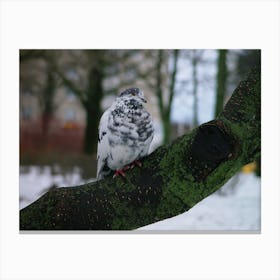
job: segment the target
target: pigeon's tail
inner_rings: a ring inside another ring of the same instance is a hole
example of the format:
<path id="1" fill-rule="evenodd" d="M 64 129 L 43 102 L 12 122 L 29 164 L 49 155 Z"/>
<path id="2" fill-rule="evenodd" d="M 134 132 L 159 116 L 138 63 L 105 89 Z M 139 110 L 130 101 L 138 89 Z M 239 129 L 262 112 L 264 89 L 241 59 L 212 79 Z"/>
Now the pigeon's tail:
<path id="1" fill-rule="evenodd" d="M 106 176 L 110 174 L 111 170 L 106 164 L 105 164 L 101 170 L 97 170 L 97 177 L 96 175 L 97 180 L 101 180 L 102 179 Z"/>

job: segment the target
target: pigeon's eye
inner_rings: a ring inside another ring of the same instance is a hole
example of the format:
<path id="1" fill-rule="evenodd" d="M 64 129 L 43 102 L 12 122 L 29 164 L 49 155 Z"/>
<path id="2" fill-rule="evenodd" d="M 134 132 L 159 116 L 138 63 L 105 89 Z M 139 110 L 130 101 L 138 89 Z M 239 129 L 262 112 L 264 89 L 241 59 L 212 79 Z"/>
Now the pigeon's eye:
<path id="1" fill-rule="evenodd" d="M 134 96 L 137 94 L 134 92 L 130 93 Z"/>

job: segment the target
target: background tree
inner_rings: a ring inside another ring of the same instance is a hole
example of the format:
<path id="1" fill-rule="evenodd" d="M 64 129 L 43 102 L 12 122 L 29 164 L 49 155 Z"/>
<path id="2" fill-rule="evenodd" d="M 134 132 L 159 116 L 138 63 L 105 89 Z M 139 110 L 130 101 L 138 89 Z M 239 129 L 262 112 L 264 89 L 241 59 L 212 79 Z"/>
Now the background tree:
<path id="1" fill-rule="evenodd" d="M 259 68 L 261 64 L 261 50 L 254 49 L 240 50 L 231 49 L 227 50 L 227 85 L 227 94 L 226 98 L 228 99 L 230 96 L 236 85 L 241 78 L 249 72 L 252 67 L 256 66 L 256 64 Z"/>
<path id="2" fill-rule="evenodd" d="M 200 88 L 206 87 L 213 78 L 207 73 L 202 74 L 200 70 L 208 64 L 212 63 L 211 59 L 204 57 L 205 53 L 205 50 L 201 50 L 182 50 L 179 62 L 181 62 L 181 67 L 180 71 L 184 72 L 184 77 L 181 77 L 179 81 L 179 91 L 192 96 L 192 104 L 193 104 L 191 109 L 192 113 L 192 119 L 191 124 L 190 122 L 191 127 L 195 127 L 200 123 L 199 118 L 199 92 Z"/>
<path id="3" fill-rule="evenodd" d="M 216 91 L 216 99 L 215 112 L 215 116 L 216 118 L 221 111 L 222 111 L 224 104 L 226 94 L 227 78 L 227 50 L 221 49 L 223 50 L 218 50 L 217 68 Z"/>
<path id="4" fill-rule="evenodd" d="M 158 50 L 156 68 L 156 83 L 155 90 L 158 102 L 158 106 L 162 123 L 163 129 L 163 144 L 169 144 L 171 137 L 170 138 L 171 129 L 171 111 L 172 103 L 175 92 L 175 84 L 177 72 L 177 65 L 179 53 L 179 50 L 167 51 L 162 50 Z M 169 85 L 167 95 L 167 101 L 165 102 L 163 86 L 164 86 L 163 81 L 164 77 L 163 72 L 163 65 L 166 65 L 166 62 L 163 61 L 169 59 L 171 59 L 172 63 L 172 69 L 166 78 L 169 82 Z M 171 53 L 170 58 L 169 57 L 170 52 Z"/>
<path id="5" fill-rule="evenodd" d="M 54 70 L 58 75 L 62 81 L 63 84 L 71 90 L 80 101 L 85 110 L 86 115 L 86 119 L 84 141 L 84 152 L 88 154 L 92 154 L 96 152 L 96 145 L 98 137 L 98 126 L 101 113 L 101 101 L 104 93 L 103 86 L 105 62 L 104 51 L 100 50 L 82 51 L 75 50 L 71 51 L 67 51 L 65 57 L 61 57 L 59 51 L 54 51 L 52 55 L 49 58 L 52 64 Z"/>
<path id="6" fill-rule="evenodd" d="M 43 91 L 43 104 L 42 121 L 43 133 L 46 134 L 48 133 L 50 124 L 51 118 L 55 109 L 54 101 L 54 97 L 57 84 L 57 78 L 52 68 L 52 65 L 48 64 L 47 65 L 47 72 L 46 70 L 47 78 L 46 85 Z M 47 136 L 43 138 L 47 139 Z"/>
<path id="7" fill-rule="evenodd" d="M 198 79 L 197 70 L 198 64 L 201 58 L 201 52 L 203 51 L 197 50 L 192 50 L 190 54 L 190 58 L 192 67 L 192 94 L 194 99 L 193 106 L 193 127 L 195 127 L 197 126 L 199 122 L 198 121 Z"/>
<path id="8" fill-rule="evenodd" d="M 57 78 L 51 63 L 50 63 L 47 55 L 47 51 L 35 50 L 21 50 L 20 53 L 20 84 L 23 91 L 27 91 L 34 95 L 38 96 L 38 98 L 42 114 L 41 115 L 41 128 L 44 135 L 43 140 L 47 141 L 46 135 L 48 134 L 50 122 L 52 116 L 55 109 L 54 100 L 55 91 L 57 86 Z"/>
<path id="9" fill-rule="evenodd" d="M 245 75 L 246 75 L 251 68 L 257 65 L 259 68 L 261 64 L 261 50 L 249 49 L 247 50 L 241 50 L 237 52 L 237 59 L 236 72 L 235 72 L 237 75 L 236 79 L 237 79 Z"/>

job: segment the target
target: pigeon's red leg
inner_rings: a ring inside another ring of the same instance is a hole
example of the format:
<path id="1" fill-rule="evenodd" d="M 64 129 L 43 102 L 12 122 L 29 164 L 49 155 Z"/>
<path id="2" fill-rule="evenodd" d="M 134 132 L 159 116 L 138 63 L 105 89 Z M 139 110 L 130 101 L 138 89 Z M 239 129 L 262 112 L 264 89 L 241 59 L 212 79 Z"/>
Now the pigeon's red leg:
<path id="1" fill-rule="evenodd" d="M 113 178 L 120 176 L 124 177 L 124 178 L 126 177 L 125 172 L 126 171 L 129 169 L 130 169 L 130 165 L 126 165 L 128 166 L 124 166 L 122 169 L 116 170 L 113 176 Z"/>
<path id="2" fill-rule="evenodd" d="M 122 169 L 116 170 L 113 176 L 113 178 L 120 176 L 122 176 L 124 178 L 126 177 L 125 172 L 129 169 L 131 169 L 135 167 L 135 166 L 142 167 L 142 163 L 140 161 L 136 160 L 134 161 L 128 165 L 124 166 Z"/>

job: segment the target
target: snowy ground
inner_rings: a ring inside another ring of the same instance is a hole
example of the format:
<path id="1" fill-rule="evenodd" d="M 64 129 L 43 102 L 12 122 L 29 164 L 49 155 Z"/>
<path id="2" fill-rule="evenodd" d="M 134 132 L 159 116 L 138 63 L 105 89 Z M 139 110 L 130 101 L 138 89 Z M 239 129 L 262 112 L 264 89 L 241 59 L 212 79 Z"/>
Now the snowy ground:
<path id="1" fill-rule="evenodd" d="M 61 168 L 58 166 L 53 167 L 47 166 L 43 166 L 39 167 L 37 166 L 23 167 L 21 166 L 20 170 L 19 185 L 20 209 L 25 207 L 40 197 L 45 193 L 52 187 L 69 187 L 85 183 L 95 179 L 90 179 L 86 181 L 81 177 L 81 171 L 79 167 L 75 167 L 67 172 L 61 172 Z"/>
<path id="2" fill-rule="evenodd" d="M 260 179 L 252 173 L 247 174 L 239 173 L 221 188 L 222 194 L 215 193 L 206 198 L 189 210 L 189 211 L 175 217 L 168 219 L 140 228 L 142 230 L 205 230 L 210 231 L 223 230 L 227 231 L 232 230 L 260 231 L 261 227 L 260 219 L 261 215 L 260 211 L 261 207 L 260 192 Z"/>
<path id="3" fill-rule="evenodd" d="M 140 230 L 209 230 L 235 230 L 260 231 L 260 179 L 252 173 L 245 174 L 241 172 L 235 176 L 221 189 L 219 193 L 215 193 L 203 200 L 187 212 L 172 218 L 162 221 L 140 228 Z M 80 169 L 77 167 L 62 176 L 59 167 L 53 169 L 48 166 L 42 167 L 33 166 L 29 167 L 21 167 L 19 195 L 20 193 L 20 210 L 43 195 L 51 186 L 71 186 L 81 184 L 86 181 L 81 178 Z"/>

